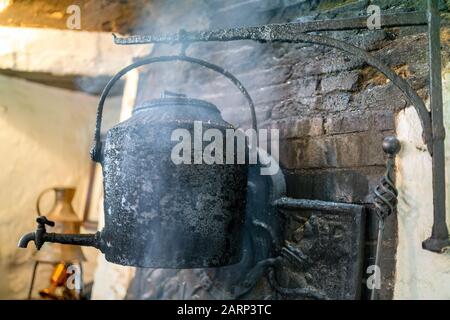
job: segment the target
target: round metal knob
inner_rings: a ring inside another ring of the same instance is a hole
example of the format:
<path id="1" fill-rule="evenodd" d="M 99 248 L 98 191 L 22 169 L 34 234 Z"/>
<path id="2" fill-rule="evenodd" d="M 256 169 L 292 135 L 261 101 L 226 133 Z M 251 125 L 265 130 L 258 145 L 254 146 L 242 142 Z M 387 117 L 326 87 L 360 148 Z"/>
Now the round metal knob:
<path id="1" fill-rule="evenodd" d="M 384 138 L 382 145 L 383 151 L 388 154 L 392 156 L 396 155 L 400 150 L 401 149 L 401 145 L 399 140 L 394 136 L 388 136 Z"/>

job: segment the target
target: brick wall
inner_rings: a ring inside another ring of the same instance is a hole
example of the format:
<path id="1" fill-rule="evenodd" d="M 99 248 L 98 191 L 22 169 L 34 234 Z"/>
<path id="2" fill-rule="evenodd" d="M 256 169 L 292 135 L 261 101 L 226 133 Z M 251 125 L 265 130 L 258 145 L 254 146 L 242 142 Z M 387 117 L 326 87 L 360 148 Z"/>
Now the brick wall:
<path id="1" fill-rule="evenodd" d="M 399 90 L 375 70 L 358 59 L 333 49 L 313 45 L 273 43 L 263 44 L 246 41 L 191 44 L 186 54 L 207 60 L 222 66 L 237 76 L 249 90 L 255 101 L 259 128 L 280 128 L 280 162 L 287 181 L 287 194 L 291 197 L 364 204 L 368 207 L 365 259 L 367 265 L 373 263 L 376 236 L 375 229 L 376 221 L 372 210 L 373 190 L 385 170 L 385 161 L 381 146 L 382 138 L 395 132 L 395 113 L 407 106 L 406 100 Z M 144 23 L 142 28 L 149 32 L 172 32 L 183 28 L 191 30 L 275 22 L 300 21 L 363 15 L 369 3 L 379 4 L 383 10 L 407 10 L 421 8 L 426 1 L 312 1 L 298 0 L 270 1 L 266 0 L 254 1 L 235 0 L 229 1 L 188 1 L 181 3 L 174 1 L 156 1 L 153 5 L 160 14 L 157 20 Z M 156 97 L 165 89 L 186 93 L 190 96 L 207 100 L 217 105 L 228 122 L 244 127 L 249 127 L 250 113 L 238 91 L 227 81 L 209 72 L 180 63 L 155 66 L 142 72 L 140 87 L 149 89 L 140 91 L 138 101 Z M 425 98 L 427 81 L 426 36 L 420 26 L 415 28 L 333 33 L 327 34 L 347 41 L 367 50 L 393 68 L 410 82 Z M 383 281 L 382 298 L 391 298 L 395 274 L 396 228 L 396 216 L 391 216 L 387 222 L 382 265 Z M 153 55 L 180 53 L 180 46 L 156 45 Z M 444 59 L 449 58 L 447 45 Z"/>

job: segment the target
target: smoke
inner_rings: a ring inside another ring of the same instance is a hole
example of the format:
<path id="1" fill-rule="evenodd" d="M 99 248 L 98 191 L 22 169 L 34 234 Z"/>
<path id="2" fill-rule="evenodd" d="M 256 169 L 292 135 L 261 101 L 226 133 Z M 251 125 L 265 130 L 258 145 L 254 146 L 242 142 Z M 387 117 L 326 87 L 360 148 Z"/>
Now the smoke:
<path id="1" fill-rule="evenodd" d="M 250 109 L 241 93 L 230 81 L 219 74 L 201 67 L 183 62 L 153 65 L 142 68 L 140 86 L 137 99 L 138 104 L 150 99 L 158 98 L 164 90 L 183 93 L 192 98 L 203 99 L 216 105 L 220 110 L 224 119 L 237 127 L 250 128 Z M 182 29 L 190 31 L 249 25 L 255 25 L 269 22 L 272 16 L 267 9 L 273 1 L 217 1 L 196 1 L 188 0 L 183 2 L 177 1 L 158 1 L 152 2 L 146 12 L 152 12 L 151 18 L 142 17 L 142 22 L 137 29 L 136 33 L 143 34 L 163 34 L 177 32 Z M 241 78 L 245 87 L 252 88 L 252 96 L 257 102 L 259 94 L 258 89 L 252 81 L 258 75 L 254 75 L 258 59 L 270 46 L 247 41 L 238 41 L 221 43 L 191 43 L 186 50 L 186 54 L 218 65 L 233 73 L 237 78 Z M 182 50 L 181 45 L 155 44 L 151 56 L 170 55 L 179 55 Z M 267 104 L 256 105 L 258 118 L 263 122 L 267 108 Z"/>

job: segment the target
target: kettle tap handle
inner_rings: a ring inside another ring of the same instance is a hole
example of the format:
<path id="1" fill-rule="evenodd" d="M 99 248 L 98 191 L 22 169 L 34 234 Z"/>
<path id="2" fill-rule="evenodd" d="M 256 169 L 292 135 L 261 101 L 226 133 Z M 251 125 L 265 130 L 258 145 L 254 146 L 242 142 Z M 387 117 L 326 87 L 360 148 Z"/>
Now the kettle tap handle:
<path id="1" fill-rule="evenodd" d="M 183 55 L 177 56 L 170 56 L 148 57 L 138 60 L 119 71 L 113 78 L 111 78 L 103 90 L 99 100 L 96 118 L 96 123 L 94 135 L 94 143 L 91 149 L 91 157 L 94 162 L 102 162 L 102 145 L 100 137 L 103 109 L 106 98 L 108 94 L 116 82 L 124 75 L 128 72 L 140 66 L 161 62 L 183 61 L 196 64 L 219 73 L 230 80 L 240 91 L 244 96 L 248 103 L 250 109 L 252 122 L 252 128 L 257 132 L 257 122 L 255 109 L 253 100 L 247 90 L 243 85 L 233 74 L 219 66 L 203 60 Z"/>
<path id="2" fill-rule="evenodd" d="M 43 227 L 44 229 L 46 224 L 47 225 L 51 227 L 55 226 L 55 222 L 53 221 L 48 220 L 45 216 L 39 216 L 36 220 L 37 224 L 38 222 L 38 227 Z"/>

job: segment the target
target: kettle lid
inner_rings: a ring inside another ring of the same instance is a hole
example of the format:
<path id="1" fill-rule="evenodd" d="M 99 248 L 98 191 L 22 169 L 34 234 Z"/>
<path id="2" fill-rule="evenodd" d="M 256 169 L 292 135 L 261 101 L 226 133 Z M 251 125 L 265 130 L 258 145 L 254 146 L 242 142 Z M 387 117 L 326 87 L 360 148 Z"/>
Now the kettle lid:
<path id="1" fill-rule="evenodd" d="M 206 108 L 210 110 L 215 112 L 220 113 L 219 109 L 213 104 L 204 100 L 196 99 L 192 98 L 188 98 L 186 94 L 176 93 L 166 90 L 161 94 L 161 98 L 143 102 L 142 104 L 136 106 L 133 111 L 133 114 L 137 112 L 151 108 L 159 107 L 164 106 L 171 106 L 175 105 L 180 106 L 199 107 Z"/>

